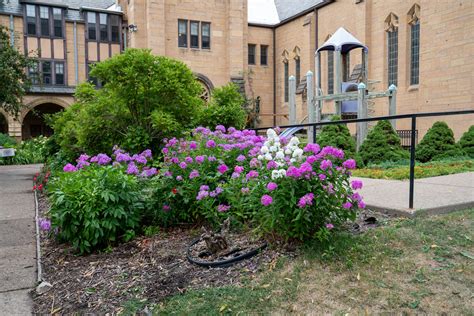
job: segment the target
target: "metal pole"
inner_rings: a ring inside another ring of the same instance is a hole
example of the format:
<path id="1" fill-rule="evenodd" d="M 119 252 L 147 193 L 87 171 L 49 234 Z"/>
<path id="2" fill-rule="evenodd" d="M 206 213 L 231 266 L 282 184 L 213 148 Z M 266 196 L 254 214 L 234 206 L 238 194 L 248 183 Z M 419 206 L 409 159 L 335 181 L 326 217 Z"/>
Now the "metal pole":
<path id="1" fill-rule="evenodd" d="M 289 80 L 289 118 L 290 124 L 296 124 L 296 79 L 294 76 L 290 76 L 288 80 Z"/>
<path id="2" fill-rule="evenodd" d="M 389 95 L 389 115 L 392 116 L 396 115 L 396 101 L 397 87 L 393 84 L 391 84 L 388 89 L 390 94 Z M 396 120 L 390 120 L 390 122 L 394 130 L 396 130 Z"/>
<path id="3" fill-rule="evenodd" d="M 362 81 L 358 86 L 358 94 L 357 111 L 358 119 L 362 119 L 367 118 L 367 109 L 366 90 L 366 86 Z M 359 149 L 365 139 L 367 135 L 368 123 L 366 122 L 359 122 L 356 127 L 357 133 L 357 149 Z"/>
<path id="4" fill-rule="evenodd" d="M 416 116 L 414 115 L 411 120 L 411 137 L 410 158 L 410 178 L 409 183 L 410 181 L 409 194 L 409 208 L 413 210 L 414 200 L 414 181 L 415 175 L 414 171 L 415 167 L 415 142 L 416 120 Z"/>
<path id="5" fill-rule="evenodd" d="M 309 70 L 306 75 L 307 93 L 307 100 L 308 122 L 311 123 L 316 123 L 315 110 L 316 112 L 314 98 L 313 77 L 313 73 Z M 314 127 L 309 127 L 307 131 L 308 142 L 310 143 L 314 143 L 316 141 L 312 138 L 313 136 L 313 131 Z"/>
<path id="6" fill-rule="evenodd" d="M 341 93 L 342 73 L 342 57 L 341 50 L 340 48 L 336 48 L 335 53 L 335 82 L 334 86 L 335 94 L 339 94 Z M 341 102 L 339 101 L 335 101 L 335 105 L 336 115 L 341 115 Z"/>

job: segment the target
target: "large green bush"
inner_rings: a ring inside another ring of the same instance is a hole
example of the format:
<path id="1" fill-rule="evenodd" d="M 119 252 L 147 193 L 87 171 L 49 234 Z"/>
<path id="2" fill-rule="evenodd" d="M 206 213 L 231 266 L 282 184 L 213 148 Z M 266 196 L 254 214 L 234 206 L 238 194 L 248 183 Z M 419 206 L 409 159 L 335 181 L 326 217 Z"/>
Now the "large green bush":
<path id="1" fill-rule="evenodd" d="M 474 158 L 474 125 L 471 125 L 468 131 L 465 132 L 459 141 L 459 145 L 462 149 L 469 157 Z"/>
<path id="2" fill-rule="evenodd" d="M 317 136 L 317 142 L 321 147 L 330 146 L 343 150 L 347 158 L 354 158 L 356 154 L 356 144 L 354 138 L 352 137 L 348 128 L 345 124 L 338 124 L 336 125 L 327 125 L 323 127 L 321 132 Z M 342 120 L 340 116 L 334 115 L 331 120 L 336 121 Z"/>
<path id="3" fill-rule="evenodd" d="M 453 132 L 445 122 L 439 121 L 433 124 L 416 148 L 416 159 L 422 162 L 427 162 L 433 160 L 437 160 L 445 158 L 464 156 L 464 154 L 459 145 L 455 141 Z"/>
<path id="4" fill-rule="evenodd" d="M 109 152 L 114 144 L 120 144 L 123 148 L 136 152 L 152 147 L 158 148 L 162 139 L 172 136 L 178 136 L 196 124 L 203 102 L 200 97 L 201 87 L 188 67 L 182 62 L 161 56 L 154 56 L 149 50 L 135 49 L 127 49 L 124 53 L 94 65 L 91 75 L 103 83 L 103 88 L 96 90 L 88 83 L 79 86 L 76 92 L 77 103 L 60 114 L 56 115 L 53 121 L 53 128 L 58 137 L 60 148 L 71 156 L 76 156 L 81 152 L 96 154 L 102 152 Z"/>
<path id="5" fill-rule="evenodd" d="M 207 108 L 203 109 L 201 113 L 199 123 L 203 126 L 213 128 L 218 125 L 222 125 L 228 127 L 242 128 L 245 127 L 247 115 L 244 109 L 245 101 L 244 97 L 240 93 L 236 85 L 232 83 L 228 84 L 228 85 L 214 89 L 212 93 L 211 101 Z"/>
<path id="6" fill-rule="evenodd" d="M 376 164 L 388 161 L 396 161 L 402 159 L 409 159 L 409 152 L 403 149 L 401 146 L 399 137 L 392 127 L 389 121 L 379 121 L 373 129 L 368 134 L 366 139 L 361 146 L 359 150 L 359 155 L 365 165 L 371 163 Z"/>
<path id="7" fill-rule="evenodd" d="M 143 207 L 142 192 L 137 176 L 124 173 L 122 169 L 111 165 L 105 166 L 92 165 L 88 167 L 75 172 L 63 172 L 52 179 L 48 186 L 51 203 L 51 208 L 49 213 L 53 227 L 58 227 L 57 237 L 62 241 L 71 243 L 74 248 L 81 253 L 91 252 L 95 249 L 101 249 L 121 239 L 126 240 L 132 238 L 139 227 Z"/>

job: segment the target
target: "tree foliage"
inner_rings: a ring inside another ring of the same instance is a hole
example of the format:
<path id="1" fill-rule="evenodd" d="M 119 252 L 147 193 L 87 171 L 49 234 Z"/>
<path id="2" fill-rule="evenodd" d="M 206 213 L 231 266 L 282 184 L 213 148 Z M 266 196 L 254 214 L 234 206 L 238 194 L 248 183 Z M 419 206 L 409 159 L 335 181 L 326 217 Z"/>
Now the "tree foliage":
<path id="1" fill-rule="evenodd" d="M 52 124 L 62 150 L 67 151 L 73 156 L 80 152 L 95 154 L 102 152 L 109 152 L 113 145 L 118 144 L 130 151 L 138 152 L 150 147 L 157 149 L 164 138 L 181 135 L 186 130 L 195 126 L 203 102 L 200 97 L 201 87 L 190 70 L 184 63 L 161 56 L 154 56 L 149 50 L 137 49 L 127 49 L 124 53 L 97 64 L 90 73 L 103 84 L 103 88 L 97 90 L 88 82 L 77 87 L 76 94 L 77 103 L 62 113 L 55 116 Z"/>
<path id="2" fill-rule="evenodd" d="M 464 152 L 472 158 L 474 158 L 474 125 L 471 125 L 468 131 L 465 132 L 461 138 L 459 142 L 459 144 Z"/>
<path id="3" fill-rule="evenodd" d="M 430 128 L 416 148 L 416 159 L 422 162 L 427 162 L 432 160 L 436 160 L 453 157 L 463 156 L 463 153 L 460 147 L 455 141 L 453 132 L 445 122 L 439 121 L 434 123 L 432 127 Z"/>
<path id="4" fill-rule="evenodd" d="M 25 69 L 34 65 L 35 60 L 24 55 L 15 48 L 10 45 L 10 36 L 7 28 L 0 25 L 0 108 L 12 115 L 16 116 L 23 106 L 22 101 L 23 97 L 30 86 L 31 82 L 25 71 Z"/>
<path id="5" fill-rule="evenodd" d="M 359 154 L 365 165 L 371 163 L 376 164 L 388 161 L 396 161 L 402 159 L 408 159 L 409 155 L 408 151 L 404 150 L 401 146 L 399 137 L 392 127 L 389 121 L 379 121 L 373 129 L 368 134 L 366 139 L 360 147 Z"/>
<path id="6" fill-rule="evenodd" d="M 236 85 L 230 82 L 228 85 L 217 88 L 212 91 L 212 96 L 210 104 L 201 113 L 199 123 L 203 126 L 213 128 L 217 125 L 222 125 L 226 127 L 234 127 L 239 129 L 244 127 L 247 119 L 247 114 L 244 108 L 246 101 L 244 97 L 240 93 Z"/>

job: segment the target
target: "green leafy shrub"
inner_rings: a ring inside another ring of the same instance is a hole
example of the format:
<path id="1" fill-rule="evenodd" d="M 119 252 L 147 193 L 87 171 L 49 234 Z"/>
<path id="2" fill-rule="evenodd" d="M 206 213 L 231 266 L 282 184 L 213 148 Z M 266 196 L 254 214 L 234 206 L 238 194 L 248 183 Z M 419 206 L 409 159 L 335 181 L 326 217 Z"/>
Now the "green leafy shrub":
<path id="1" fill-rule="evenodd" d="M 366 139 L 361 146 L 359 151 L 359 155 L 364 164 L 374 163 L 375 164 L 382 163 L 388 161 L 395 161 L 409 158 L 409 152 L 403 149 L 400 144 L 400 139 L 399 137 L 392 127 L 389 121 L 379 121 L 373 129 L 368 134 Z"/>
<path id="2" fill-rule="evenodd" d="M 323 127 L 321 132 L 317 136 L 317 142 L 321 147 L 330 146 L 343 150 L 347 158 L 355 158 L 356 154 L 356 143 L 354 139 L 351 135 L 347 125 L 343 124 L 338 124 L 336 125 L 327 125 Z M 331 120 L 336 121 L 342 120 L 340 116 L 334 115 Z"/>
<path id="3" fill-rule="evenodd" d="M 61 172 L 48 183 L 48 190 L 51 202 L 51 208 L 49 213 L 53 227 L 58 228 L 57 237 L 62 241 L 71 243 L 74 248 L 81 253 L 88 253 L 96 249 L 102 249 L 122 239 L 129 240 L 135 235 L 135 231 L 139 229 L 139 225 L 143 208 L 142 193 L 138 177 L 126 174 L 121 168 L 110 165 L 104 166 L 92 165 L 74 172 Z"/>
<path id="4" fill-rule="evenodd" d="M 459 145 L 462 149 L 469 157 L 474 158 L 474 125 L 471 125 L 468 131 L 465 132 L 459 141 Z"/>
<path id="5" fill-rule="evenodd" d="M 244 98 L 240 93 L 236 85 L 232 83 L 225 86 L 217 88 L 212 91 L 212 96 L 211 101 L 207 108 L 204 108 L 201 113 L 199 121 L 200 125 L 212 128 L 218 125 L 222 125 L 226 127 L 234 127 L 239 129 L 245 127 L 247 116 L 244 106 L 246 102 Z"/>
<path id="6" fill-rule="evenodd" d="M 11 147 L 16 145 L 17 143 L 15 139 L 6 134 L 0 133 L 0 146 L 7 147 Z"/>
<path id="7" fill-rule="evenodd" d="M 42 136 L 23 141 L 19 144 L 11 146 L 16 149 L 14 157 L 8 157 L 0 158 L 0 165 L 19 165 L 40 163 L 44 163 L 46 159 L 46 148 L 47 138 Z"/>
<path id="8" fill-rule="evenodd" d="M 453 132 L 445 122 L 439 121 L 433 124 L 416 148 L 416 159 L 422 162 L 427 162 L 432 160 L 436 160 L 453 157 L 459 157 L 464 155 L 459 145 L 455 141 Z"/>
<path id="9" fill-rule="evenodd" d="M 105 83 L 102 89 L 97 90 L 90 84 L 86 83 L 79 86 L 76 90 L 77 103 L 60 114 L 55 115 L 52 126 L 58 137 L 58 143 L 67 156 L 75 157 L 84 152 L 91 154 L 107 152 L 116 144 L 120 144 L 124 149 L 137 152 L 151 147 L 156 150 L 160 144 L 162 139 L 173 136 L 179 136 L 190 128 L 195 126 L 203 102 L 200 97 L 201 87 L 188 67 L 182 62 L 161 56 L 154 56 L 150 50 L 136 49 L 128 49 L 123 53 L 96 64 L 90 74 Z"/>

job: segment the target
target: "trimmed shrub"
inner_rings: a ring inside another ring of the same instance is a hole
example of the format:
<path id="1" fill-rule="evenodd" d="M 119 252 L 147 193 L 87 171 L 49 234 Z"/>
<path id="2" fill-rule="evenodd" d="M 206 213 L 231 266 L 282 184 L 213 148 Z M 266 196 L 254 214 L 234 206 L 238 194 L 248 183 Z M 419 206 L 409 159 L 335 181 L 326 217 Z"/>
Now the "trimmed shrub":
<path id="1" fill-rule="evenodd" d="M 399 137 L 392 127 L 389 121 L 379 121 L 373 129 L 368 134 L 366 139 L 360 147 L 359 154 L 364 164 L 368 164 L 370 163 L 377 164 L 389 161 L 396 161 L 402 159 L 409 159 L 409 152 L 403 149 L 401 146 Z"/>
<path id="2" fill-rule="evenodd" d="M 426 162 L 446 158 L 463 156 L 464 154 L 461 149 L 461 148 L 455 141 L 453 132 L 445 122 L 439 121 L 433 124 L 416 148 L 416 159 L 422 162 Z"/>
<path id="3" fill-rule="evenodd" d="M 356 143 L 354 139 L 351 135 L 347 125 L 343 124 L 339 124 L 337 125 L 328 125 L 323 127 L 321 132 L 317 136 L 317 142 L 321 147 L 330 146 L 343 150 L 347 158 L 354 158 L 356 155 Z M 342 120 L 340 116 L 334 115 L 331 120 L 336 121 Z"/>
<path id="4" fill-rule="evenodd" d="M 57 236 L 60 241 L 68 242 L 80 253 L 88 253 L 96 249 L 102 249 L 122 239 L 126 241 L 134 237 L 136 229 L 138 231 L 143 207 L 142 194 L 138 178 L 133 175 L 126 174 L 123 169 L 109 165 L 105 166 L 91 165 L 86 168 L 73 172 L 65 166 L 67 172 L 63 172 L 53 178 L 49 183 L 47 188 L 50 196 L 51 206 L 49 213 L 53 227 L 57 228 Z"/>
<path id="5" fill-rule="evenodd" d="M 246 102 L 244 98 L 240 93 L 236 85 L 230 82 L 228 85 L 214 89 L 212 92 L 212 96 L 211 101 L 207 108 L 203 109 L 200 116 L 200 125 L 209 127 L 213 127 L 220 124 L 226 127 L 234 127 L 239 129 L 245 127 L 247 116 L 245 109 L 243 108 Z"/>
<path id="6" fill-rule="evenodd" d="M 474 125 L 470 126 L 469 130 L 465 132 L 459 141 L 459 145 L 462 149 L 469 157 L 474 158 Z"/>

